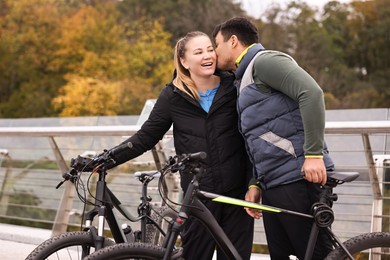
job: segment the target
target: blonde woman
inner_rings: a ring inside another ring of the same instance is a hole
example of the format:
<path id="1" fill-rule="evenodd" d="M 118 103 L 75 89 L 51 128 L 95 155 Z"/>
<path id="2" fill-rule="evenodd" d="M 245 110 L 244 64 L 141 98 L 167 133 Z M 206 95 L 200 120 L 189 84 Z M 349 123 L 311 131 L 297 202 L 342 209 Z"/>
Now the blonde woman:
<path id="1" fill-rule="evenodd" d="M 118 164 L 122 163 L 138 156 L 154 147 L 173 124 L 174 145 L 177 154 L 198 152 L 202 151 L 207 152 L 206 173 L 200 184 L 202 190 L 244 199 L 247 188 L 247 184 L 252 174 L 245 149 L 244 141 L 238 130 L 238 117 L 236 107 L 237 92 L 233 84 L 234 78 L 232 74 L 216 72 L 216 54 L 210 38 L 202 32 L 191 32 L 178 41 L 175 48 L 174 59 L 176 73 L 174 80 L 163 89 L 148 119 L 137 133 L 125 141 L 133 143 L 133 148 L 119 155 L 117 159 Z M 250 259 L 253 236 L 253 219 L 240 207 L 208 201 L 204 203 L 209 208 L 244 259 Z M 216 248 L 215 242 L 202 225 L 195 220 L 191 220 L 191 223 L 182 235 L 183 245 L 183 258 L 188 259 L 211 259 Z M 181 173 L 181 187 L 185 193 L 192 177 L 187 174 Z M 217 249 L 219 259 L 224 259 L 225 255 Z"/>

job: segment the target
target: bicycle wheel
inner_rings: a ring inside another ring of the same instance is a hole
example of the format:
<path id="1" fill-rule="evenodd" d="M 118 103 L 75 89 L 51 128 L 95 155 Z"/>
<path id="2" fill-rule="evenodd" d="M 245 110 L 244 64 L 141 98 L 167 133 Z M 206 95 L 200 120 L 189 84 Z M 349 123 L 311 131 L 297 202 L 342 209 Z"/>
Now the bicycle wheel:
<path id="1" fill-rule="evenodd" d="M 82 257 L 91 253 L 95 251 L 94 248 L 94 243 L 90 232 L 82 231 L 78 231 L 74 232 L 67 232 L 51 238 L 45 241 L 39 245 L 27 256 L 26 260 L 61 259 L 82 259 Z M 109 246 L 115 244 L 115 242 L 107 238 L 104 242 L 104 247 Z"/>
<path id="2" fill-rule="evenodd" d="M 82 260 L 105 260 L 109 259 L 111 260 L 134 259 L 143 259 L 147 260 L 162 259 L 164 255 L 165 249 L 162 248 L 155 245 L 142 243 L 121 243 L 123 244 L 118 244 L 104 248 L 95 252 L 91 254 Z"/>
<path id="3" fill-rule="evenodd" d="M 168 228 L 170 222 L 177 217 L 177 212 L 176 212 L 172 209 L 166 206 L 163 206 L 157 213 L 153 213 L 152 216 L 153 219 L 165 233 L 167 232 Z M 165 236 L 164 235 L 155 225 L 151 224 L 147 226 L 147 238 L 146 242 L 149 243 L 156 245 L 162 246 L 163 241 Z"/>
<path id="4" fill-rule="evenodd" d="M 369 254 L 376 255 L 380 257 L 373 259 L 390 259 L 390 250 L 389 252 L 390 244 L 390 232 L 374 232 L 372 233 L 367 233 L 359 235 L 355 237 L 351 238 L 343 243 L 355 259 L 368 259 Z M 349 259 L 345 253 L 342 248 L 336 248 L 325 258 L 328 260 L 336 259 L 338 260 L 345 259 Z"/>

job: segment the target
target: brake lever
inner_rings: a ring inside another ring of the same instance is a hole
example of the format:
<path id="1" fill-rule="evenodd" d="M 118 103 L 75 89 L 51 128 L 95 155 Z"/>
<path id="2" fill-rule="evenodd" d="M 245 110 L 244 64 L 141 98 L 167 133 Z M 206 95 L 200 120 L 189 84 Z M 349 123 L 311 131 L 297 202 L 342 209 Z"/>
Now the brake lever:
<path id="1" fill-rule="evenodd" d="M 63 182 L 64 184 L 66 180 L 61 181 L 58 185 L 57 183 L 56 189 L 58 189 L 61 185 L 62 187 Z"/>
<path id="2" fill-rule="evenodd" d="M 75 179 L 77 179 L 78 172 L 73 168 L 71 168 L 71 169 L 63 174 L 64 181 L 63 179 L 58 185 L 57 183 L 56 189 L 58 189 L 61 185 L 62 187 L 62 184 L 69 180 L 73 183 L 74 183 Z"/>
<path id="3" fill-rule="evenodd" d="M 92 168 L 95 168 L 97 166 L 103 166 L 107 168 L 111 168 L 116 165 L 116 160 L 112 157 L 113 155 L 111 151 L 112 150 L 107 150 L 105 149 L 102 153 L 97 156 L 91 159 L 93 163 L 91 164 L 95 166 Z M 91 171 L 94 169 L 90 169 Z M 89 167 L 88 170 L 90 167 L 89 165 Z"/>

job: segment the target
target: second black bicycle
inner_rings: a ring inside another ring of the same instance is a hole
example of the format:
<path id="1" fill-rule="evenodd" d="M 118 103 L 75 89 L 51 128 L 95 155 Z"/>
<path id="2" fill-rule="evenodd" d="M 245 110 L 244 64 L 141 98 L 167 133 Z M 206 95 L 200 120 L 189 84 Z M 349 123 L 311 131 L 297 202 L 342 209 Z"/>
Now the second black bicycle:
<path id="1" fill-rule="evenodd" d="M 165 234 L 165 231 L 159 226 L 167 226 L 163 221 L 172 219 L 174 212 L 163 207 L 155 207 L 151 202 L 151 198 L 147 193 L 148 184 L 155 178 L 161 176 L 159 171 L 138 172 L 134 174 L 142 184 L 140 202 L 136 215 L 127 211 L 120 201 L 108 187 L 106 181 L 107 171 L 115 162 L 115 155 L 125 149 L 132 148 L 128 143 L 111 150 L 105 151 L 101 154 L 93 158 L 87 158 L 79 156 L 71 160 L 70 167 L 72 168 L 63 175 L 64 180 L 59 183 L 56 188 L 58 188 L 66 181 L 71 181 L 74 185 L 81 201 L 86 205 L 91 205 L 94 207 L 84 214 L 84 218 L 85 224 L 81 226 L 81 231 L 67 232 L 50 238 L 39 245 L 27 256 L 26 260 L 59 259 L 80 259 L 101 248 L 118 243 L 140 242 L 147 243 L 158 243 Z M 140 222 L 140 230 L 132 230 L 132 227 L 126 223 L 121 224 L 118 219 L 117 212 L 130 222 Z M 94 195 L 89 188 L 89 183 L 90 177 L 96 173 L 97 179 Z M 84 185 L 81 176 L 84 173 L 89 173 L 88 184 Z M 108 232 L 105 227 L 106 222 L 108 226 Z M 93 199 L 86 199 L 90 197 Z"/>

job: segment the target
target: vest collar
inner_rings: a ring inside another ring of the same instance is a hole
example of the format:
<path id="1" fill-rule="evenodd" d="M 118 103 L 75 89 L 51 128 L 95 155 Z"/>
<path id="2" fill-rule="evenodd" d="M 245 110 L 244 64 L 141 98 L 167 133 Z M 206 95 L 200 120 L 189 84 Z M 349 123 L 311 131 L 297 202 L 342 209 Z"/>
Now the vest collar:
<path id="1" fill-rule="evenodd" d="M 260 43 L 256 43 L 258 44 L 255 44 L 247 50 L 247 53 L 245 54 L 240 62 L 239 66 L 235 72 L 236 79 L 241 79 L 248 65 L 253 58 L 259 51 L 264 50 L 264 48 Z"/>

